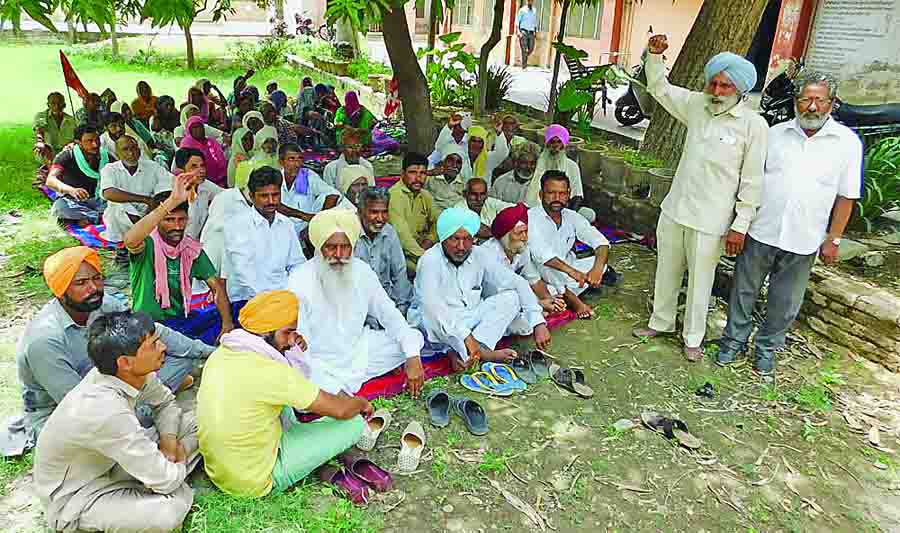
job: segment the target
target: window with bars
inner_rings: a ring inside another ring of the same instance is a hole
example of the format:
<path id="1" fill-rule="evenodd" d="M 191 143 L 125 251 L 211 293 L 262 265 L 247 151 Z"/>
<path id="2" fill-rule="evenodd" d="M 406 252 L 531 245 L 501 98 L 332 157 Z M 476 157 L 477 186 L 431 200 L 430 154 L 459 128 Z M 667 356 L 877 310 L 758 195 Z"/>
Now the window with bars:
<path id="1" fill-rule="evenodd" d="M 474 0 L 456 0 L 453 11 L 453 20 L 454 24 L 464 26 L 469 26 L 473 25 L 473 4 Z"/>
<path id="2" fill-rule="evenodd" d="M 569 9 L 566 31 L 567 36 L 591 39 L 595 39 L 599 37 L 601 26 L 600 22 L 603 8 L 602 1 L 593 6 L 571 5 Z M 543 0 L 549 3 L 551 0 Z"/>

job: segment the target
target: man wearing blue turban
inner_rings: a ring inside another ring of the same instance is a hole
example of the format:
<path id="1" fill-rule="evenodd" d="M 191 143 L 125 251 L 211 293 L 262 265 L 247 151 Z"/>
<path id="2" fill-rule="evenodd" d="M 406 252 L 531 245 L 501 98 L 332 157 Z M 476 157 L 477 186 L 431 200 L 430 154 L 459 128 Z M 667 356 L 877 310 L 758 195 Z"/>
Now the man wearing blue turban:
<path id="1" fill-rule="evenodd" d="M 679 295 L 685 270 L 689 273 L 683 335 L 684 353 L 688 361 L 699 361 L 703 355 L 701 347 L 705 335 L 708 306 L 717 266 L 723 250 L 731 257 L 743 251 L 745 236 L 758 207 L 766 153 L 768 127 L 764 119 L 745 104 L 745 96 L 755 85 L 757 76 L 754 65 L 742 57 L 727 51 L 711 57 L 704 70 L 705 87 L 702 93 L 671 85 L 666 78 L 663 54 L 668 47 L 665 35 L 657 35 L 650 38 L 646 63 L 647 89 L 666 111 L 686 126 L 687 132 L 682 154 L 670 191 L 662 203 L 657 230 L 658 257 L 654 295 L 654 308 L 647 327 L 634 330 L 634 336 L 649 337 L 674 332 Z"/>
<path id="2" fill-rule="evenodd" d="M 537 347 L 544 349 L 550 344 L 550 334 L 543 316 L 542 307 L 527 281 L 504 266 L 484 248 L 474 246 L 474 237 L 481 225 L 480 217 L 473 211 L 461 208 L 448 208 L 443 211 L 435 224 L 440 244 L 428 249 L 418 261 L 414 299 L 407 316 L 409 323 L 424 331 L 430 343 L 448 345 L 456 352 L 451 360 L 453 369 L 457 371 L 478 365 L 479 360 L 501 362 L 506 362 L 517 357 L 516 351 L 508 349 L 496 350 L 496 344 L 508 331 L 510 326 L 520 313 L 529 331 L 521 331 L 517 328 L 516 334 L 532 334 Z"/>

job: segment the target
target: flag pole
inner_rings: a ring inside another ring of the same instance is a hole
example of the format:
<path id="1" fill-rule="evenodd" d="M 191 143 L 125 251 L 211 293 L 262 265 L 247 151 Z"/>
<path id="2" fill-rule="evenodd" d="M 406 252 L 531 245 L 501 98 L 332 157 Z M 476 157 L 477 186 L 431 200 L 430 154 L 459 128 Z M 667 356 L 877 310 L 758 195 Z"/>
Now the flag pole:
<path id="1" fill-rule="evenodd" d="M 75 110 L 73 102 L 71 95 L 71 90 L 67 83 L 66 88 L 70 105 L 70 107 L 72 111 L 72 115 L 74 118 L 75 114 Z"/>

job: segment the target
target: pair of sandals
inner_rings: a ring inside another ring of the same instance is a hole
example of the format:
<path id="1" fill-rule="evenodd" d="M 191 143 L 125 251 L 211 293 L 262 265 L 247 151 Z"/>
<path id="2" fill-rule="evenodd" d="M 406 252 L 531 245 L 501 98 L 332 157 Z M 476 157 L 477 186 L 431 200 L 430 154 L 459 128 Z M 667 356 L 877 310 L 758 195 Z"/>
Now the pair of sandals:
<path id="1" fill-rule="evenodd" d="M 509 365 L 490 362 L 484 362 L 481 367 L 481 371 L 470 374 L 460 376 L 459 383 L 465 388 L 474 392 L 497 396 L 510 396 L 515 393 L 527 390 L 527 383 L 519 377 L 513 367 Z"/>
<path id="2" fill-rule="evenodd" d="M 556 385 L 585 399 L 594 397 L 594 391 L 590 386 L 586 384 L 585 376 L 582 370 L 578 369 L 563 367 L 552 363 L 549 370 L 552 380 Z"/>
<path id="3" fill-rule="evenodd" d="M 487 414 L 481 405 L 475 401 L 462 396 L 451 396 L 446 390 L 435 390 L 426 399 L 426 405 L 432 425 L 439 428 L 444 428 L 449 425 L 451 412 L 459 416 L 470 433 L 476 436 L 485 436 L 488 432 L 488 425 Z"/>
<path id="4" fill-rule="evenodd" d="M 364 505 L 368 503 L 370 489 L 380 492 L 385 492 L 393 488 L 393 480 L 392 475 L 358 452 L 350 451 L 342 454 L 337 457 L 340 466 L 326 465 L 319 468 L 318 475 L 319 479 L 333 486 L 355 504 Z"/>
<path id="5" fill-rule="evenodd" d="M 546 353 L 540 350 L 533 350 L 526 355 L 513 359 L 510 363 L 510 367 L 515 371 L 519 378 L 527 384 L 533 384 L 542 379 L 550 377 L 550 366 L 549 359 Z"/>
<path id="6" fill-rule="evenodd" d="M 407 473 L 415 471 L 418 467 L 420 459 L 425 447 L 426 439 L 424 429 L 420 423 L 413 421 L 408 424 L 401 437 L 401 448 L 398 458 L 398 470 Z M 366 423 L 362 436 L 356 446 L 362 451 L 370 451 L 374 449 L 380 436 L 390 424 L 392 417 L 389 411 L 379 408 Z"/>

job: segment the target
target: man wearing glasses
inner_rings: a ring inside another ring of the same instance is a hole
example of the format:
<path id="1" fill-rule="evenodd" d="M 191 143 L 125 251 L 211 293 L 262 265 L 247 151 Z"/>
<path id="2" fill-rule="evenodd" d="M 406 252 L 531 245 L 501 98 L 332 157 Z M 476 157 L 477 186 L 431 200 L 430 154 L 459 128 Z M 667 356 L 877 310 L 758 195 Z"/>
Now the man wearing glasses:
<path id="1" fill-rule="evenodd" d="M 728 313 L 728 320 L 717 361 L 722 366 L 733 363 L 745 349 L 752 329 L 751 314 L 764 280 L 769 276 L 766 317 L 755 337 L 754 369 L 763 377 L 774 373 L 776 351 L 784 345 L 786 332 L 796 317 L 803 301 L 811 269 L 818 254 L 826 265 L 836 260 L 842 235 L 853 210 L 855 199 L 860 198 L 863 150 L 861 141 L 854 132 L 831 117 L 837 86 L 835 79 L 821 73 L 807 72 L 797 82 L 796 119 L 770 128 L 760 208 L 749 229 L 743 251 L 737 260 Z"/>

